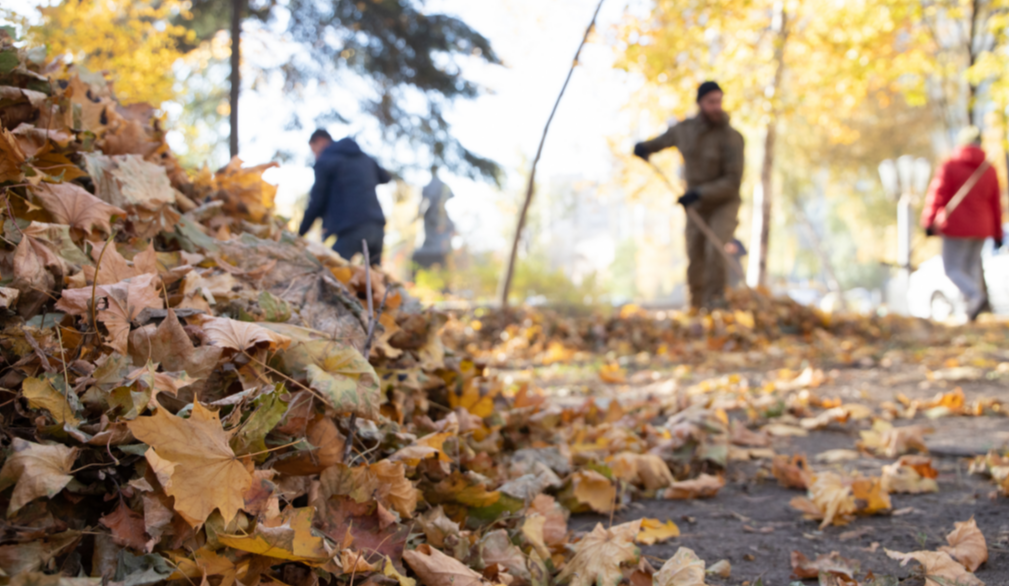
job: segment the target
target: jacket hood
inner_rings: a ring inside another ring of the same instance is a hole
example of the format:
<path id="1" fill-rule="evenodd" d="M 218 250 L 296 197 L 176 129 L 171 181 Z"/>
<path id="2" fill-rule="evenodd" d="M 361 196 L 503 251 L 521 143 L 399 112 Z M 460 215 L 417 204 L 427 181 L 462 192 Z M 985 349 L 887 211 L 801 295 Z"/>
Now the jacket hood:
<path id="1" fill-rule="evenodd" d="M 952 155 L 952 159 L 965 163 L 975 168 L 981 165 L 986 158 L 986 154 L 979 146 L 973 145 L 966 145 L 957 148 Z"/>
<path id="2" fill-rule="evenodd" d="M 363 151 L 353 138 L 347 137 L 335 142 L 326 148 L 326 153 L 328 153 L 346 156 L 356 156 L 362 154 Z"/>

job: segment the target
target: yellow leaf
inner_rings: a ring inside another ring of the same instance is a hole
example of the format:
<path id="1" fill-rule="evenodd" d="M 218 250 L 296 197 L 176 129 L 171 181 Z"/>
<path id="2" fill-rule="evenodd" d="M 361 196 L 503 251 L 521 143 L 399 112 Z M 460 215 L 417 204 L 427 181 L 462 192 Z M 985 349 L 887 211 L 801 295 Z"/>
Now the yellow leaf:
<path id="1" fill-rule="evenodd" d="M 258 524 L 252 534 L 245 536 L 222 534 L 218 536 L 219 541 L 225 545 L 242 551 L 273 558 L 306 563 L 313 565 L 321 565 L 327 562 L 331 556 L 325 549 L 324 540 L 312 533 L 312 519 L 315 511 L 314 507 L 296 508 L 290 507 L 284 510 L 282 522 L 276 525 Z"/>
<path id="2" fill-rule="evenodd" d="M 159 457 L 174 464 L 170 485 L 164 488 L 167 495 L 175 497 L 175 508 L 192 525 L 203 523 L 215 509 L 219 510 L 226 523 L 231 521 L 244 504 L 243 496 L 252 484 L 252 476 L 244 464 L 237 459 L 229 444 L 230 434 L 224 431 L 217 413 L 209 411 L 196 401 L 189 420 L 168 413 L 166 409 L 158 409 L 153 417 L 141 417 L 127 424 L 137 439 L 151 446 Z"/>
<path id="3" fill-rule="evenodd" d="M 550 553 L 544 542 L 544 528 L 547 518 L 538 514 L 527 517 L 522 526 L 522 534 L 529 543 L 539 554 L 541 558 L 546 559 L 550 557 Z"/>
<path id="4" fill-rule="evenodd" d="M 485 381 L 481 384 L 482 379 L 477 376 L 466 381 L 462 386 L 462 393 L 449 392 L 449 404 L 453 409 L 462 408 L 481 418 L 486 418 L 495 412 L 494 399 L 501 389 L 495 385 L 487 385 Z"/>
<path id="5" fill-rule="evenodd" d="M 626 371 L 614 362 L 600 367 L 599 376 L 603 382 L 611 384 L 623 384 L 627 382 Z"/>
<path id="6" fill-rule="evenodd" d="M 647 518 L 641 519 L 641 531 L 636 537 L 636 542 L 646 545 L 650 545 L 680 536 L 680 531 L 677 525 L 673 521 L 668 520 L 664 523 L 657 519 Z"/>
<path id="7" fill-rule="evenodd" d="M 871 515 L 883 511 L 889 511 L 892 507 L 891 500 L 888 493 L 884 490 L 882 479 L 878 478 L 858 478 L 853 481 L 851 485 L 852 495 L 856 500 L 857 512 L 862 515 Z"/>
<path id="8" fill-rule="evenodd" d="M 442 446 L 446 440 L 454 436 L 456 434 L 446 432 L 444 433 L 433 433 L 417 440 L 411 445 L 401 449 L 391 455 L 388 459 L 392 461 L 400 461 L 411 467 L 417 466 L 421 461 L 437 454 L 437 459 L 443 462 L 450 463 L 453 461 L 444 451 Z"/>
<path id="9" fill-rule="evenodd" d="M 588 506 L 593 510 L 600 513 L 607 513 L 614 509 L 616 494 L 616 488 L 607 478 L 592 470 L 580 470 L 572 474 L 573 493 L 578 502 Z"/>
<path id="10" fill-rule="evenodd" d="M 28 378 L 23 381 L 22 386 L 23 394 L 28 401 L 30 407 L 36 409 L 46 409 L 58 423 L 77 427 L 81 421 L 76 417 L 72 408 L 64 396 L 55 389 L 48 380 L 37 378 Z"/>
<path id="11" fill-rule="evenodd" d="M 399 572 L 389 558 L 385 557 L 383 561 L 382 573 L 388 577 L 396 580 L 400 586 L 416 586 L 416 580 L 408 577 Z"/>

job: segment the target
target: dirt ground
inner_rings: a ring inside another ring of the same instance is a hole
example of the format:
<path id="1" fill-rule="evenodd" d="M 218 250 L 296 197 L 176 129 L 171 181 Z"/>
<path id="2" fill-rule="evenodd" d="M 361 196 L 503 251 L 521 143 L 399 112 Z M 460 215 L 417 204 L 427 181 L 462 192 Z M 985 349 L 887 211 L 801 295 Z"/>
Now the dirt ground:
<path id="1" fill-rule="evenodd" d="M 862 571 L 889 577 L 878 584 L 922 585 L 925 581 L 915 573 L 916 562 L 904 567 L 886 556 L 884 548 L 904 552 L 940 547 L 956 522 L 975 518 L 988 543 L 990 558 L 975 574 L 989 585 L 1009 584 L 1009 499 L 995 496 L 992 481 L 967 473 L 970 456 L 1009 445 L 1009 418 L 999 416 L 926 418 L 920 414 L 912 421 L 902 420 L 896 424 L 926 423 L 936 430 L 927 440 L 938 476 L 939 493 L 919 495 L 892 495 L 893 511 L 891 515 L 856 518 L 850 525 L 819 530 L 817 521 L 806 521 L 788 502 L 804 492 L 782 488 L 770 473 L 770 461 L 730 462 L 726 476 L 727 484 L 714 499 L 681 501 L 655 500 L 635 502 L 615 514 L 613 524 L 644 517 L 673 520 L 681 529 L 680 537 L 641 550 L 656 569 L 680 547 L 689 547 L 710 565 L 725 558 L 733 565 L 730 579 L 708 578 L 711 585 L 791 585 L 790 552 L 799 551 L 811 558 L 834 551 L 860 562 Z M 919 364 L 875 365 L 865 368 L 841 368 L 833 371 L 829 382 L 816 389 L 817 395 L 877 406 L 902 394 L 912 399 L 926 398 L 959 385 L 968 399 L 991 397 L 1009 403 L 1009 380 L 990 369 L 978 380 L 930 381 L 926 367 Z M 854 449 L 860 430 L 869 428 L 868 421 L 849 421 L 799 437 L 775 438 L 772 446 L 778 454 L 806 454 L 815 471 L 837 468 L 878 476 L 881 466 L 893 461 L 865 456 L 842 464 L 824 465 L 815 462 L 816 455 L 831 449 Z M 648 383 L 617 388 L 599 385 L 597 379 L 568 372 L 561 377 L 549 375 L 538 382 L 557 393 L 561 402 L 573 394 L 615 397 L 667 392 L 730 373 L 716 368 L 673 383 L 668 372 L 635 377 Z M 577 531 L 588 531 L 597 523 L 609 524 L 610 518 L 599 515 L 575 515 L 570 526 Z M 766 371 L 742 374 L 759 384 Z M 1001 357 L 1001 351 L 995 350 L 989 356 Z"/>

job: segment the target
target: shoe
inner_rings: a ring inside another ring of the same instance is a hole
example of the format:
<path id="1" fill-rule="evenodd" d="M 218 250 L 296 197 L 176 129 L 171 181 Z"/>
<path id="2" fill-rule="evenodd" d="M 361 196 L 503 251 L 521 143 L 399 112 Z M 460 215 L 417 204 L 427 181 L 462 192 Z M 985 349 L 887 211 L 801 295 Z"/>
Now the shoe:
<path id="1" fill-rule="evenodd" d="M 978 317 L 987 305 L 988 301 L 987 297 L 982 297 L 967 305 L 968 309 L 967 316 L 969 321 L 972 322 L 976 321 Z"/>

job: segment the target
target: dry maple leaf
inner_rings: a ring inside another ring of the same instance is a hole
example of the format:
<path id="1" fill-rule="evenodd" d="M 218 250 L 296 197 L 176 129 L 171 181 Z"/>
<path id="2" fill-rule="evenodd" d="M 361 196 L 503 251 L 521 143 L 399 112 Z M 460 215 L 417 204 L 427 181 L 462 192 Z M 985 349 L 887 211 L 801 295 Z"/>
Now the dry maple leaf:
<path id="1" fill-rule="evenodd" d="M 334 409 L 341 412 L 351 412 L 367 419 L 376 419 L 383 399 L 378 376 L 368 361 L 354 348 L 348 344 L 325 340 L 297 342 L 279 354 L 286 370 L 292 377 L 304 377 L 308 379 L 312 388 Z"/>
<path id="2" fill-rule="evenodd" d="M 222 353 L 222 347 L 208 345 L 195 347 L 179 321 L 173 309 L 168 309 L 166 318 L 156 328 L 152 325 L 134 330 L 129 337 L 129 345 L 134 364 L 144 364 L 149 360 L 160 364 L 168 372 L 183 371 L 196 380 L 203 379 L 209 376 L 216 366 Z"/>
<path id="3" fill-rule="evenodd" d="M 543 530 L 546 520 L 546 518 L 538 514 L 534 514 L 526 517 L 522 525 L 521 532 L 523 537 L 543 559 L 550 558 L 550 552 L 544 541 Z"/>
<path id="4" fill-rule="evenodd" d="M 259 522 L 252 534 L 246 536 L 222 534 L 217 537 L 224 545 L 243 551 L 272 558 L 291 561 L 304 562 L 310 565 L 323 565 L 333 556 L 326 550 L 324 540 L 312 533 L 312 522 L 315 511 L 314 507 L 301 508 L 289 507 L 283 511 L 282 519 L 277 519 L 272 522 Z"/>
<path id="5" fill-rule="evenodd" d="M 139 551 L 147 551 L 148 537 L 145 532 L 146 528 L 144 517 L 130 509 L 122 499 L 113 512 L 100 518 L 100 523 L 110 529 L 114 543 L 119 545 L 132 548 Z"/>
<path id="6" fill-rule="evenodd" d="M 499 529 L 487 533 L 480 541 L 477 546 L 484 569 L 495 564 L 501 569 L 507 570 L 508 574 L 523 582 L 529 582 L 530 574 L 526 566 L 526 557 L 519 548 L 512 543 L 507 530 Z"/>
<path id="7" fill-rule="evenodd" d="M 973 517 L 965 522 L 956 522 L 954 530 L 946 536 L 949 546 L 940 546 L 939 551 L 947 552 L 968 570 L 974 573 L 980 565 L 988 560 L 988 550 L 984 536 L 977 526 Z"/>
<path id="8" fill-rule="evenodd" d="M 416 550 L 403 551 L 403 558 L 410 567 L 417 575 L 424 586 L 483 586 L 487 584 L 481 575 L 455 559 L 426 544 L 422 544 Z"/>
<path id="9" fill-rule="evenodd" d="M 273 464 L 273 468 L 278 472 L 285 475 L 300 476 L 316 474 L 343 462 L 343 455 L 345 448 L 345 439 L 331 418 L 318 415 L 307 424 L 305 437 L 314 449 L 307 451 L 300 451 L 290 456 L 281 459 Z"/>
<path id="10" fill-rule="evenodd" d="M 385 460 L 380 460 L 369 466 L 369 471 L 377 478 L 379 487 L 377 497 L 380 502 L 395 510 L 406 518 L 410 518 L 417 506 L 420 493 L 405 476 L 405 466 L 401 463 L 396 463 Z"/>
<path id="11" fill-rule="evenodd" d="M 281 348 L 287 348 L 291 342 L 290 338 L 250 322 L 243 322 L 227 318 L 209 317 L 203 317 L 200 324 L 210 340 L 218 346 L 242 352 L 261 344 L 267 346 L 271 351 Z"/>
<path id="12" fill-rule="evenodd" d="M 636 542 L 646 545 L 652 545 L 676 537 L 680 535 L 680 531 L 677 525 L 673 521 L 668 520 L 664 523 L 657 519 L 647 518 L 641 519 L 641 531 L 636 538 Z"/>
<path id="13" fill-rule="evenodd" d="M 15 437 L 12 444 L 12 450 L 0 472 L 0 490 L 4 490 L 12 485 L 15 485 L 8 509 L 8 517 L 33 500 L 43 496 L 51 498 L 60 492 L 73 478 L 70 473 L 79 450 L 58 444 L 46 445 L 26 441 Z"/>
<path id="14" fill-rule="evenodd" d="M 808 489 L 814 480 L 815 476 L 810 469 L 805 454 L 795 454 L 790 458 L 786 455 L 776 455 L 772 461 L 772 473 L 779 482 L 780 485 L 787 488 L 794 488 L 804 490 Z"/>
<path id="15" fill-rule="evenodd" d="M 320 477 L 322 494 L 326 497 L 334 495 L 347 496 L 359 503 L 366 503 L 376 501 L 408 518 L 412 516 L 421 494 L 405 476 L 405 466 L 401 463 L 394 463 L 387 460 L 380 460 L 373 464 L 357 467 L 333 466 L 324 471 Z"/>
<path id="16" fill-rule="evenodd" d="M 676 481 L 666 463 L 658 456 L 654 454 L 638 454 L 630 452 L 623 452 L 614 456 L 609 463 L 615 477 L 623 481 L 641 485 L 647 490 L 657 490 L 671 485 Z"/>
<path id="17" fill-rule="evenodd" d="M 96 227 L 108 234 L 111 230 L 111 219 L 113 215 L 126 216 L 125 210 L 108 204 L 94 196 L 78 185 L 71 183 L 61 183 L 55 184 L 41 183 L 31 188 L 32 192 L 59 223 L 66 224 L 83 231 L 89 233 Z"/>
<path id="18" fill-rule="evenodd" d="M 22 391 L 31 408 L 47 410 L 59 424 L 68 424 L 72 427 L 77 427 L 81 422 L 76 416 L 74 410 L 68 402 L 66 397 L 55 389 L 48 380 L 39 378 L 26 378 L 22 384 Z"/>
<path id="19" fill-rule="evenodd" d="M 217 413 L 209 411 L 196 401 L 189 420 L 168 413 L 166 409 L 158 409 L 153 417 L 141 417 L 129 423 L 129 428 L 138 440 L 149 445 L 157 456 L 173 464 L 169 485 L 164 487 L 166 494 L 175 497 L 175 508 L 193 526 L 204 522 L 215 509 L 219 510 L 226 522 L 230 522 L 244 503 L 243 495 L 251 486 L 252 476 L 244 464 L 237 459 L 229 444 L 230 434 L 224 431 Z"/>
<path id="20" fill-rule="evenodd" d="M 127 354 L 129 336 L 132 322 L 146 308 L 160 309 L 165 306 L 157 286 L 159 282 L 157 274 L 143 274 L 115 284 L 64 290 L 55 308 L 73 315 L 86 315 L 90 313 L 93 292 L 96 306 L 102 299 L 104 306 L 98 312 L 97 320 L 104 324 L 110 332 L 106 344 L 121 354 Z"/>
<path id="21" fill-rule="evenodd" d="M 620 567 L 622 563 L 637 563 L 640 553 L 634 541 L 640 530 L 640 519 L 605 529 L 600 523 L 576 545 L 576 553 L 557 578 L 558 583 L 570 582 L 572 586 L 615 586 L 624 578 Z"/>
<path id="22" fill-rule="evenodd" d="M 579 470 L 572 474 L 571 479 L 573 496 L 578 503 L 600 513 L 607 513 L 613 509 L 616 496 L 616 487 L 603 475 L 593 470 Z"/>
<path id="23" fill-rule="evenodd" d="M 26 155 L 11 132 L 5 128 L 0 128 L 0 163 L 0 183 L 20 181 L 23 176 L 21 165 L 26 161 Z"/>
<path id="24" fill-rule="evenodd" d="M 742 422 L 736 421 L 732 421 L 730 425 L 730 441 L 733 445 L 753 447 L 766 447 L 770 445 L 771 441 L 769 436 L 766 433 L 750 431 Z"/>
<path id="25" fill-rule="evenodd" d="M 725 486 L 725 481 L 723 477 L 714 475 L 702 474 L 694 479 L 674 482 L 671 486 L 664 491 L 663 498 L 679 500 L 701 498 L 711 498 L 717 495 L 720 489 Z"/>
<path id="26" fill-rule="evenodd" d="M 841 524 L 847 521 L 848 517 L 856 512 L 856 503 L 850 487 L 841 476 L 835 473 L 828 472 L 818 475 L 809 492 L 809 498 L 801 497 L 794 498 L 790 503 L 792 507 L 802 511 L 807 519 L 822 519 L 821 530 L 832 523 Z"/>
<path id="27" fill-rule="evenodd" d="M 923 565 L 926 579 L 925 586 L 984 586 L 984 582 L 979 579 L 962 565 L 956 561 L 947 553 L 943 551 L 936 552 L 920 551 L 905 553 L 898 552 L 886 549 L 886 553 L 890 558 L 901 561 L 902 567 L 912 560 L 916 560 Z"/>
<path id="28" fill-rule="evenodd" d="M 20 292 L 18 307 L 19 313 L 23 316 L 34 315 L 49 299 L 49 291 L 53 290 L 57 282 L 57 276 L 61 282 L 63 275 L 63 266 L 58 257 L 41 241 L 26 235 L 22 238 L 15 251 L 13 262 L 13 279 L 12 287 Z"/>
<path id="29" fill-rule="evenodd" d="M 96 264 L 101 260 L 96 276 L 95 266 L 83 266 L 83 272 L 87 283 L 94 283 L 97 278 L 98 285 L 113 284 L 146 273 L 158 274 L 158 270 L 155 250 L 152 244 L 145 250 L 135 255 L 132 263 L 123 257 L 114 243 L 109 244 L 108 250 L 104 250 L 107 244 L 103 242 L 94 244 L 91 251 L 92 258 Z"/>
<path id="30" fill-rule="evenodd" d="M 843 558 L 837 551 L 819 555 L 812 561 L 799 551 L 792 551 L 791 558 L 792 574 L 794 578 L 803 579 L 817 578 L 823 573 L 839 575 L 851 581 L 859 569 L 859 563 L 855 560 Z"/>
<path id="31" fill-rule="evenodd" d="M 692 549 L 680 547 L 672 557 L 668 559 L 653 577 L 653 586 L 705 586 L 705 562 L 698 557 Z"/>
<path id="32" fill-rule="evenodd" d="M 878 455 L 889 458 L 896 458 L 912 450 L 923 452 L 928 452 L 923 436 L 933 432 L 932 428 L 920 425 L 912 425 L 897 428 L 885 420 L 876 420 L 871 430 L 860 431 L 861 439 L 858 447 L 870 450 Z"/>
<path id="33" fill-rule="evenodd" d="M 427 541 L 432 545 L 436 547 L 446 547 L 446 540 L 453 539 L 458 540 L 460 533 L 460 525 L 446 516 L 441 505 L 439 505 L 424 514 L 417 517 L 417 523 L 425 534 Z M 537 517 L 539 520 L 543 517 Z"/>
<path id="34" fill-rule="evenodd" d="M 551 546 L 561 544 L 566 541 L 568 532 L 567 523 L 569 511 L 558 504 L 552 496 L 541 494 L 534 498 L 527 512 L 531 515 L 536 514 L 542 515 L 545 519 L 543 527 L 543 539 L 546 544 Z"/>
<path id="35" fill-rule="evenodd" d="M 884 491 L 888 493 L 905 493 L 914 494 L 930 492 L 938 492 L 939 488 L 935 479 L 939 473 L 931 465 L 931 458 L 926 456 L 904 455 L 894 464 L 882 466 L 881 477 Z"/>
<path id="36" fill-rule="evenodd" d="M 159 364 L 148 362 L 145 366 L 134 370 L 127 375 L 125 382 L 129 384 L 138 383 L 150 391 L 149 405 L 157 406 L 157 395 L 161 393 L 167 393 L 173 396 L 177 396 L 179 390 L 195 382 L 192 378 L 188 377 L 185 372 L 158 372 Z"/>
<path id="37" fill-rule="evenodd" d="M 892 506 L 890 496 L 884 488 L 882 478 L 856 478 L 850 482 L 852 496 L 856 503 L 856 513 L 860 515 L 870 515 L 891 510 Z"/>

